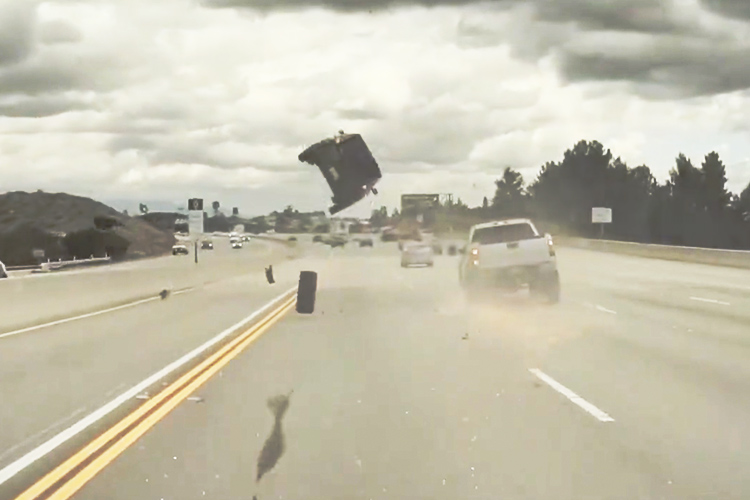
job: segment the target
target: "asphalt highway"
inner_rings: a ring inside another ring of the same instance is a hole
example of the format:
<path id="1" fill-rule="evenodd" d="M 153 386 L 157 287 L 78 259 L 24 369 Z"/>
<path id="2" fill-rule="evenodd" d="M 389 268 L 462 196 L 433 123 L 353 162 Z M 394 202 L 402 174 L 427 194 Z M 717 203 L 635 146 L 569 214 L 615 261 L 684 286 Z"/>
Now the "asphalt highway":
<path id="1" fill-rule="evenodd" d="M 410 499 L 414 498 L 463 499 L 747 499 L 750 489 L 750 271 L 558 248 L 563 298 L 557 306 L 534 302 L 523 292 L 468 302 L 457 284 L 458 257 L 438 256 L 434 268 L 401 269 L 395 243 L 332 249 L 302 239 L 296 249 L 269 246 L 215 254 L 216 279 L 186 279 L 175 258 L 135 264 L 118 272 L 145 280 L 177 280 L 189 290 L 169 297 L 0 339 L 0 498 L 153 499 Z M 319 272 L 316 311 L 302 316 L 284 304 L 301 269 Z M 54 287 L 68 279 L 83 287 L 115 272 L 102 268 L 95 272 L 25 279 Z M 157 373 L 224 332 L 221 341 L 160 378 Z M 266 284 L 261 264 L 275 258 L 276 285 Z M 273 411 L 287 397 L 288 408 L 275 427 Z M 94 420 L 90 416 L 109 403 L 111 411 Z M 257 482 L 259 466 L 264 472 L 270 456 L 274 466 Z M 152 380 L 134 395 L 129 389 Z"/>

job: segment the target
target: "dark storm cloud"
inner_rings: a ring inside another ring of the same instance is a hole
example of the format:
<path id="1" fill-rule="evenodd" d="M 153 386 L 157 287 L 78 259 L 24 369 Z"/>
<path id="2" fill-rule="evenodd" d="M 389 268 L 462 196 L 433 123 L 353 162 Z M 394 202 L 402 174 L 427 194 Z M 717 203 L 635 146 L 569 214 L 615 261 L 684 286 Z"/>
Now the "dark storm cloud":
<path id="1" fill-rule="evenodd" d="M 477 0 L 289 0 L 203 0 L 204 4 L 213 7 L 228 7 L 264 10 L 305 8 L 313 6 L 348 12 L 384 10 L 389 8 L 415 6 L 429 7 L 474 5 L 500 8 L 521 5 L 533 6 L 539 20 L 557 23 L 574 22 L 583 28 L 590 29 L 660 33 L 680 31 L 683 27 L 675 21 L 671 13 L 670 2 L 663 0 Z"/>
<path id="2" fill-rule="evenodd" d="M 383 10 L 395 7 L 422 6 L 428 7 L 447 6 L 459 6 L 473 4 L 498 4 L 509 5 L 523 0 L 491 0 L 487 1 L 467 0 L 311 0 L 203 0 L 203 4 L 210 7 L 231 8 L 248 8 L 267 11 L 272 10 L 294 9 L 314 7 L 330 8 L 334 10 L 350 12 Z"/>
<path id="3" fill-rule="evenodd" d="M 0 94 L 10 94 L 14 93 L 32 95 L 49 92 L 57 92 L 88 87 L 86 75 L 75 71 L 70 67 L 55 67 L 39 65 L 31 65 L 18 68 L 11 68 L 4 70 L 0 70 Z"/>
<path id="4" fill-rule="evenodd" d="M 688 28 L 676 20 L 670 2 L 658 0 L 532 0 L 536 8 L 537 16 L 540 20 L 559 23 L 564 22 L 573 22 L 583 29 L 620 31 L 650 33 L 670 33 L 683 31 Z"/>
<path id="5" fill-rule="evenodd" d="M 625 81 L 637 84 L 645 84 L 646 88 L 661 88 L 659 95 L 666 97 L 690 97 L 725 93 L 750 88 L 750 67 L 746 63 L 750 58 L 750 48 L 722 47 L 707 43 L 699 47 L 690 47 L 686 44 L 681 51 L 679 45 L 656 46 L 651 50 L 624 55 L 561 53 L 561 70 L 566 79 L 571 82 L 592 81 Z M 673 89 L 671 93 L 663 91 Z"/>
<path id="6" fill-rule="evenodd" d="M 66 112 L 79 110 L 90 109 L 91 105 L 82 101 L 60 97 L 41 97 L 39 98 L 22 100 L 9 104 L 0 104 L 0 116 L 11 117 L 15 117 L 38 118 L 58 115 Z"/>
<path id="7" fill-rule="evenodd" d="M 0 67 L 17 63 L 27 58 L 32 52 L 34 47 L 35 15 L 35 6 L 33 2 L 12 2 L 8 0 L 0 0 Z"/>
<path id="8" fill-rule="evenodd" d="M 750 1 L 746 0 L 700 0 L 701 4 L 706 8 L 718 14 L 731 18 L 737 18 L 750 19 Z"/>
<path id="9" fill-rule="evenodd" d="M 4 68 L 0 67 L 0 94 L 12 94 L 35 95 L 50 93 L 57 93 L 72 90 L 83 90 L 104 91 L 124 87 L 131 80 L 130 69 L 125 61 L 112 60 L 108 55 L 93 56 L 89 54 L 71 53 L 63 55 L 48 54 L 42 57 L 35 57 L 23 63 Z"/>

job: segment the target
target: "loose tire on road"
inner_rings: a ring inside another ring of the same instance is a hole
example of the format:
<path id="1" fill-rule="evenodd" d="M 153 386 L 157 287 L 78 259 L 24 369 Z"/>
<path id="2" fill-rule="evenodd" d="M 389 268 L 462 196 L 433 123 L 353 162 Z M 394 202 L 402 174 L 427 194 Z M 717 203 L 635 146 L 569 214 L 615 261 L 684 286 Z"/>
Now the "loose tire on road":
<path id="1" fill-rule="evenodd" d="M 300 274 L 298 289 L 297 294 L 296 311 L 301 314 L 312 314 L 314 311 L 317 283 L 317 273 L 310 271 L 302 271 Z"/>

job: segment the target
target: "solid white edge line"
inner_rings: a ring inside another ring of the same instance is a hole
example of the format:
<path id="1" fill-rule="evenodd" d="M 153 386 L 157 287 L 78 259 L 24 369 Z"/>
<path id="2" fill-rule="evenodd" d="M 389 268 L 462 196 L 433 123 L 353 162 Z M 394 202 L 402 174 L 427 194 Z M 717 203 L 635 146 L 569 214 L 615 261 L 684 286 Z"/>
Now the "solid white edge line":
<path id="1" fill-rule="evenodd" d="M 692 300 L 722 305 L 730 306 L 731 304 L 727 302 L 717 300 L 698 297 L 692 297 L 691 295 L 690 299 Z"/>
<path id="2" fill-rule="evenodd" d="M 155 296 L 128 303 L 122 305 L 88 313 L 81 315 L 62 319 L 13 331 L 0 334 L 0 339 L 40 329 L 58 325 L 107 313 L 131 307 L 159 299 L 159 296 Z"/>
<path id="3" fill-rule="evenodd" d="M 603 312 L 616 315 L 617 313 L 616 311 L 605 308 L 603 306 L 597 305 L 596 304 L 596 309 L 602 312 Z"/>
<path id="4" fill-rule="evenodd" d="M 36 330 L 70 322 L 88 318 L 128 308 L 159 299 L 161 297 L 157 296 L 147 298 L 124 304 L 85 314 L 54 321 L 17 330 L 0 334 L 0 339 Z M 177 295 L 194 291 L 195 287 L 191 287 L 186 289 L 180 290 L 173 292 L 173 295 Z"/>
<path id="5" fill-rule="evenodd" d="M 200 355 L 213 346 L 260 315 L 285 298 L 291 298 L 290 292 L 296 290 L 296 286 L 284 292 L 250 315 L 220 333 L 216 336 L 137 384 L 101 407 L 0 470 L 0 486 L 27 467 L 54 450 L 61 445 L 97 422 L 144 390 Z"/>
<path id="6" fill-rule="evenodd" d="M 563 395 L 569 400 L 597 419 L 602 422 L 612 422 L 615 420 L 606 413 L 584 399 L 540 370 L 535 368 L 530 368 L 529 371 L 551 387 L 553 389 Z"/>

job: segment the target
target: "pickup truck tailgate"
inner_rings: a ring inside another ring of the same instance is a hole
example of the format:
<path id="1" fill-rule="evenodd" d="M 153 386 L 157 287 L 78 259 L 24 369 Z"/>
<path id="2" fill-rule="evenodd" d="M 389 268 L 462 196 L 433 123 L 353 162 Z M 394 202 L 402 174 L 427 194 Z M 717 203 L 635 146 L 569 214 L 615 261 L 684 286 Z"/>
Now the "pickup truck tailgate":
<path id="1" fill-rule="evenodd" d="M 522 240 L 514 242 L 500 243 L 485 245 L 481 245 L 478 250 L 478 255 L 473 258 L 478 261 L 478 268 L 490 268 L 539 265 L 550 260 L 548 244 L 545 238 L 541 237 L 532 239 Z"/>

